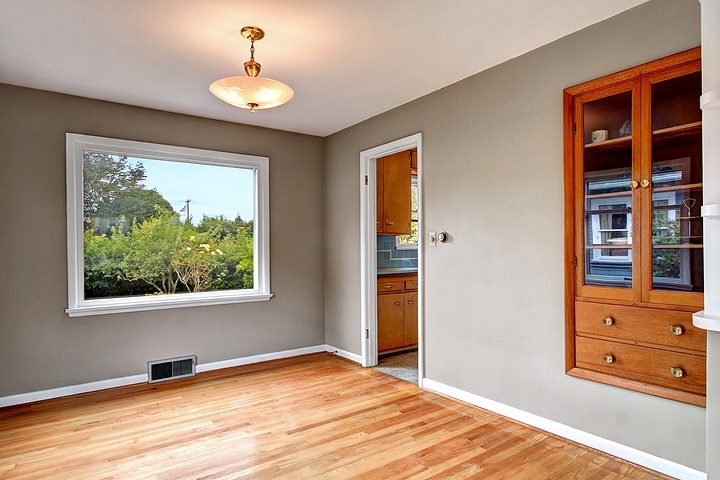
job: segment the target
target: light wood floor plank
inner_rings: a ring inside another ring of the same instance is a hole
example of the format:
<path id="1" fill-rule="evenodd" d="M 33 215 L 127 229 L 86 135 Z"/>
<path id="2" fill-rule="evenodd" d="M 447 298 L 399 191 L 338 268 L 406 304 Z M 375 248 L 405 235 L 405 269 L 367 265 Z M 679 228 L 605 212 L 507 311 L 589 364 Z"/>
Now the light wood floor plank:
<path id="1" fill-rule="evenodd" d="M 202 373 L 196 377 L 151 385 L 138 385 L 0 409 L 0 478 L 35 479 L 59 478 L 88 479 L 272 479 L 444 479 L 448 478 L 523 479 L 665 479 L 669 478 L 452 399 L 421 390 L 414 385 L 326 354 L 316 354 Z"/>

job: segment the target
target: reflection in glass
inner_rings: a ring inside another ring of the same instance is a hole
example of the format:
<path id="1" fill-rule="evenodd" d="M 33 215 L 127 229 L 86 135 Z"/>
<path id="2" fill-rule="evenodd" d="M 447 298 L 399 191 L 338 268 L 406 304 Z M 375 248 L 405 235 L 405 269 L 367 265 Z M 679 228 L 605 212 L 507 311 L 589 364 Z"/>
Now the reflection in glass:
<path id="1" fill-rule="evenodd" d="M 629 188 L 630 176 L 629 170 L 611 170 L 598 172 L 586 172 L 585 179 L 586 217 L 586 284 L 624 286 L 631 286 L 632 270 L 632 195 Z"/>
<path id="2" fill-rule="evenodd" d="M 701 113 L 698 100 L 701 93 L 701 72 L 688 74 L 652 84 L 652 200 L 651 204 L 652 246 L 652 285 L 654 289 L 703 292 L 703 280 L 703 223 L 700 211 L 702 204 L 702 178 Z"/>
<path id="3" fill-rule="evenodd" d="M 699 213 L 702 202 L 702 184 L 692 177 L 693 164 L 691 156 L 676 159 L 654 162 L 652 178 L 653 183 L 652 204 L 652 236 L 653 252 L 652 256 L 653 288 L 669 290 L 694 291 L 702 291 L 702 218 Z"/>

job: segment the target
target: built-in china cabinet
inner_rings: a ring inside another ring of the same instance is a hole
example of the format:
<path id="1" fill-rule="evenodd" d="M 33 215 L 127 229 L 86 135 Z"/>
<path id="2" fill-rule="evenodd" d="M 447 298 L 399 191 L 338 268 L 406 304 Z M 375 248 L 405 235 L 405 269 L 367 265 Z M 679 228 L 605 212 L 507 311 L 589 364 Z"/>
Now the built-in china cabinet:
<path id="1" fill-rule="evenodd" d="M 702 159 L 700 94 L 701 90 L 700 52 L 697 48 L 565 89 L 564 93 L 566 317 L 566 372 L 571 375 L 698 405 L 705 405 L 705 332 L 692 326 L 691 314 L 703 308 L 703 284 Z"/>

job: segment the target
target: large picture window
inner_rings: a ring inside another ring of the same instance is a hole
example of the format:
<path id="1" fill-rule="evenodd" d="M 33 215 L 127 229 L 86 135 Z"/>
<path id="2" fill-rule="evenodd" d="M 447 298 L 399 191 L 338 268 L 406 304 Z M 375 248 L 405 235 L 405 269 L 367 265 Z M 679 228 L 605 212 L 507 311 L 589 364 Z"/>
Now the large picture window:
<path id="1" fill-rule="evenodd" d="M 68 294 L 68 315 L 74 316 L 266 300 L 270 299 L 268 218 L 269 158 L 74 134 L 67 134 Z"/>

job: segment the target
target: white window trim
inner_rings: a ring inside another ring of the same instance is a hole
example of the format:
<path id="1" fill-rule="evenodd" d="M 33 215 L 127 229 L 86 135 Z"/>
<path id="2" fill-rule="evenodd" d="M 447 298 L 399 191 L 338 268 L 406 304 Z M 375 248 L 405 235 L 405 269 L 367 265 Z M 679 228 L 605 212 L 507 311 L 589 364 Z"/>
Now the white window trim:
<path id="1" fill-rule="evenodd" d="M 269 213 L 269 157 L 263 157 L 109 138 L 67 133 L 66 138 L 67 237 L 68 269 L 68 307 L 65 311 L 71 317 L 224 304 L 266 301 L 273 297 L 270 291 Z M 254 253 L 255 260 L 254 277 L 254 290 L 231 290 L 175 295 L 130 297 L 84 300 L 83 194 L 83 150 L 159 160 L 222 166 L 252 168 L 255 172 Z"/>

